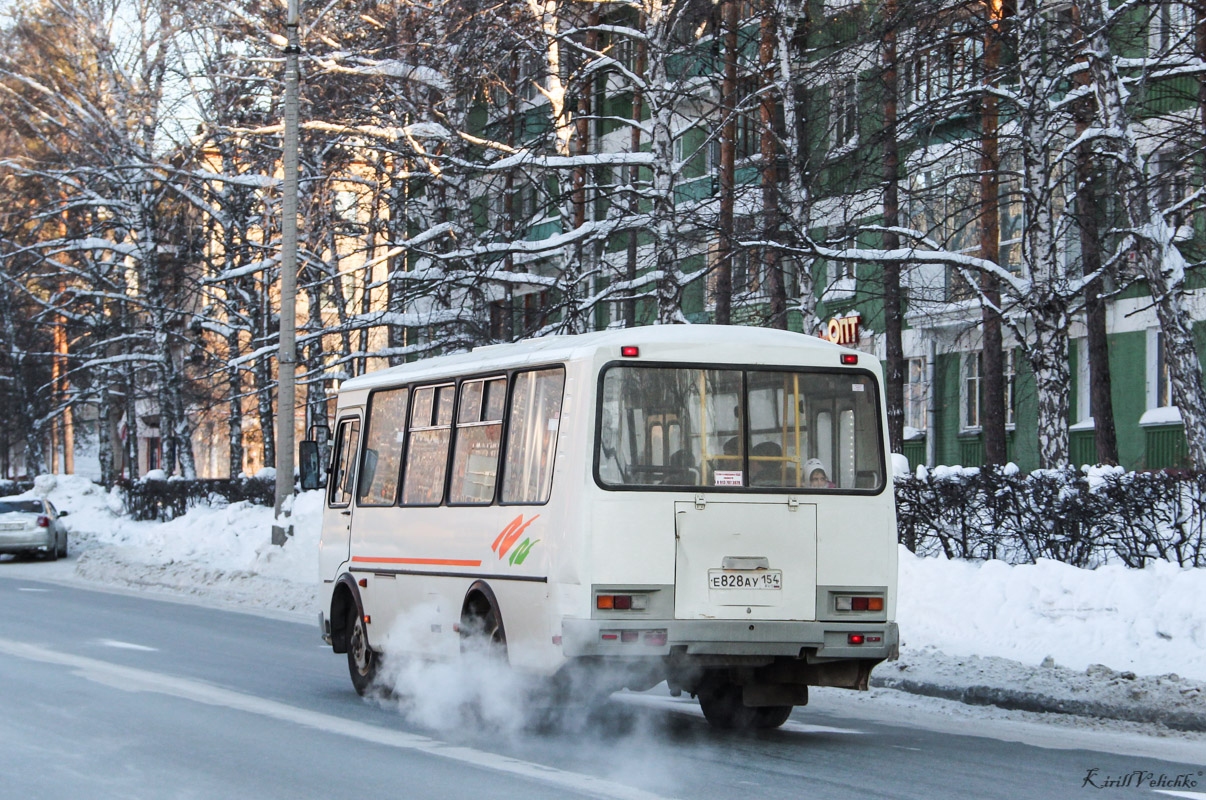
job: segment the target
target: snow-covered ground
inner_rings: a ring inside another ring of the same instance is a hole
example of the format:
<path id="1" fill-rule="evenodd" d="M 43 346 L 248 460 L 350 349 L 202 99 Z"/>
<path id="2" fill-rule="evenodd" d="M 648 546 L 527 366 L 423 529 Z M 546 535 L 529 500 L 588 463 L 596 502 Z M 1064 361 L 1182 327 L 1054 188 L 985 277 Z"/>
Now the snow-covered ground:
<path id="1" fill-rule="evenodd" d="M 876 668 L 880 682 L 979 702 L 1001 702 L 1000 691 L 1014 692 L 1005 705 L 1062 704 L 1069 710 L 1109 715 L 1107 708 L 1122 709 L 1121 718 L 1147 720 L 1183 714 L 1206 719 L 1206 585 L 1206 572 L 1159 562 L 1139 571 L 1112 565 L 1089 571 L 1049 561 L 1015 567 L 999 562 L 976 563 L 917 557 L 901 548 L 898 618 L 902 635 L 901 660 Z M 302 493 L 294 507 L 295 536 L 282 548 L 270 544 L 273 510 L 244 503 L 198 507 L 172 522 L 135 522 L 121 515 L 120 498 L 77 476 L 42 476 L 37 487 L 70 514 L 64 520 L 71 533 L 72 558 L 62 563 L 0 563 L 0 568 L 53 579 L 83 581 L 191 596 L 207 603 L 289 613 L 308 620 L 316 618 L 317 549 L 322 503 L 321 492 Z"/>

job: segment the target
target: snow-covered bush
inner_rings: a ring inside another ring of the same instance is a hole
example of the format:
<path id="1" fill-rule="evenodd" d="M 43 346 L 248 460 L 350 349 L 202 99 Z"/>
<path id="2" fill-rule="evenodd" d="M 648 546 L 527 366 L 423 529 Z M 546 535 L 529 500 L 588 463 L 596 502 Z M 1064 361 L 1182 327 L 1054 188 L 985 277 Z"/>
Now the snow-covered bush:
<path id="1" fill-rule="evenodd" d="M 1012 465 L 979 469 L 941 467 L 895 478 L 899 539 L 908 549 L 921 555 L 942 554 L 949 558 L 998 559 L 1013 563 L 1032 563 L 1044 557 L 1082 567 L 1093 567 L 1113 561 L 1138 568 L 1153 560 L 1166 560 L 1183 566 L 1206 567 L 1206 474 L 1178 471 L 1126 472 L 1118 468 L 1040 470 L 1023 475 Z"/>
<path id="2" fill-rule="evenodd" d="M 227 479 L 165 480 L 147 480 L 121 484 L 125 499 L 124 506 L 135 520 L 170 520 L 181 516 L 191 507 L 202 504 L 217 506 L 243 501 L 258 505 L 272 506 L 275 498 L 275 486 L 274 475 L 266 478 L 259 475 L 253 478 Z"/>

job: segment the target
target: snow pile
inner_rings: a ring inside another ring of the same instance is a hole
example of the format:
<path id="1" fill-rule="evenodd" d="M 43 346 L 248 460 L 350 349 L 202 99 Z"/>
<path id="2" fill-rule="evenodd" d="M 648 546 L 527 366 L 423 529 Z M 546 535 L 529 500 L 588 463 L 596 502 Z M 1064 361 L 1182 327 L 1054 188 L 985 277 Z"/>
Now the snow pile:
<path id="1" fill-rule="evenodd" d="M 1047 657 L 1059 664 L 1082 671 L 1092 664 L 1107 664 L 1114 669 L 1150 675 L 1172 672 L 1206 681 L 1206 601 L 1206 569 L 1181 568 L 1167 562 L 1154 562 L 1140 570 L 1110 564 L 1091 571 L 1042 558 L 1036 564 L 1010 565 L 1000 561 L 954 561 L 939 557 L 919 558 L 902 547 L 900 551 L 900 586 L 897 616 L 905 650 L 931 648 L 956 656 L 996 656 L 1038 666 Z"/>
<path id="2" fill-rule="evenodd" d="M 282 548 L 271 544 L 274 509 L 245 502 L 195 506 L 182 516 L 167 522 L 135 521 L 123 515 L 120 491 L 108 492 L 84 478 L 61 476 L 39 476 L 28 496 L 47 496 L 57 507 L 70 513 L 63 521 L 70 533 L 71 549 L 79 553 L 75 575 L 87 581 L 154 589 L 207 597 L 229 605 L 247 605 L 268 609 L 317 613 L 317 551 L 321 525 L 322 491 L 305 492 L 296 498 L 293 510 L 294 535 Z"/>

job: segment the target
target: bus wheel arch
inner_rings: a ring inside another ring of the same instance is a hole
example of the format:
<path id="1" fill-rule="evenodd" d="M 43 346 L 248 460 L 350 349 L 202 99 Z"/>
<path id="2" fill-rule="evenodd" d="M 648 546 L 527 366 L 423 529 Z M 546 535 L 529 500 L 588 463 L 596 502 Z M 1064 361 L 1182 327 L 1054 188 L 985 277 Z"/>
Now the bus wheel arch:
<path id="1" fill-rule="evenodd" d="M 359 614 L 364 612 L 354 578 L 345 573 L 337 582 L 333 592 L 329 617 L 331 626 L 332 649 L 334 653 L 341 654 L 347 652 L 351 630 L 347 624 L 352 610 Z"/>
<path id="2" fill-rule="evenodd" d="M 474 582 L 466 592 L 461 611 L 459 628 L 463 651 L 472 639 L 482 637 L 493 647 L 499 648 L 504 656 L 506 652 L 506 634 L 501 609 L 495 594 L 487 583 L 479 580 Z"/>

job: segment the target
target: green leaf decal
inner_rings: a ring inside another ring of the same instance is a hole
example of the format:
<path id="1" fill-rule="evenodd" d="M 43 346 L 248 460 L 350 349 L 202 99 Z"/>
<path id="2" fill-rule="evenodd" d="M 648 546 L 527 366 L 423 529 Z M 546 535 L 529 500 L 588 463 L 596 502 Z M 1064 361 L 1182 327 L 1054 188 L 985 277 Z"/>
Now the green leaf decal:
<path id="1" fill-rule="evenodd" d="M 513 566 L 523 565 L 522 564 L 532 549 L 540 540 L 533 540 L 525 539 L 512 553 L 509 559 L 509 564 Z"/>

